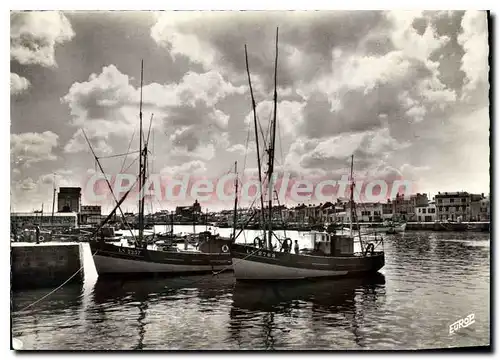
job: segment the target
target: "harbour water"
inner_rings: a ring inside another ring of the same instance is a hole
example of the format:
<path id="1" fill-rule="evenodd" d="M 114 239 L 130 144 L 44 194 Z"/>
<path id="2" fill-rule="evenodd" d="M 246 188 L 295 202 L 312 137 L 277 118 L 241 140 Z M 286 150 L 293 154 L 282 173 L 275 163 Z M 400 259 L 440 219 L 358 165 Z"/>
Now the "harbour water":
<path id="1" fill-rule="evenodd" d="M 201 276 L 136 281 L 99 280 L 93 264 L 89 247 L 85 245 L 85 280 L 83 285 L 66 286 L 31 307 L 25 308 L 48 293 L 51 289 L 12 293 L 12 335 L 21 340 L 25 349 L 71 350 L 182 349 L 259 349 L 278 350 L 421 349 L 490 345 L 490 237 L 488 233 L 408 232 L 402 234 L 384 236 L 386 264 L 378 276 L 361 281 L 356 279 L 268 285 L 237 284 L 231 273 Z M 476 319 L 474 323 L 450 335 L 448 326 L 472 313 Z M 308 235 L 286 232 L 290 238 L 299 238 L 302 246 L 309 245 Z M 258 233 L 248 230 L 240 240 L 251 242 Z M 175 231 L 191 232 L 192 226 L 176 226 Z M 219 229 L 220 235 L 228 235 L 231 229 Z M 197 231 L 206 229 L 198 226 Z"/>

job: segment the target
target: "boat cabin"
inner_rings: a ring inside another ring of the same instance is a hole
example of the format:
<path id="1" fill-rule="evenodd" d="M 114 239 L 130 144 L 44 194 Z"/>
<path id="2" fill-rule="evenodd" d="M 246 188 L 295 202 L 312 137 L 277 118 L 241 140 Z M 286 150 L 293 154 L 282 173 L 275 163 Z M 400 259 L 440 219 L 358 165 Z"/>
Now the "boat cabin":
<path id="1" fill-rule="evenodd" d="M 332 233 L 322 232 L 311 232 L 313 248 L 312 254 L 316 255 L 333 256 L 352 256 L 354 253 L 354 238 L 348 235 L 340 235 Z"/>
<path id="2" fill-rule="evenodd" d="M 199 234 L 198 240 L 198 244 L 199 244 L 198 248 L 201 252 L 210 253 L 229 253 L 229 247 L 232 243 L 232 239 L 222 237 L 217 234 L 213 234 L 208 231 L 206 231 Z"/>

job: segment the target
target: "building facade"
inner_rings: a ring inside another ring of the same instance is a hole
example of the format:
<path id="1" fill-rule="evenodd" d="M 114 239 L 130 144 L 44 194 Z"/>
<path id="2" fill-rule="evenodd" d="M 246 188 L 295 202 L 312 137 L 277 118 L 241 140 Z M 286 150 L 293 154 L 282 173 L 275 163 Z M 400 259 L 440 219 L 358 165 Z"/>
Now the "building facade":
<path id="1" fill-rule="evenodd" d="M 80 213 L 81 193 L 81 187 L 60 187 L 59 190 L 57 202 L 58 204 L 58 212 L 63 213 L 73 212 L 76 213 Z"/>
<path id="2" fill-rule="evenodd" d="M 406 198 L 402 195 L 396 194 L 396 198 L 393 201 L 393 215 L 401 220 L 410 221 L 415 217 L 415 199 L 410 198 Z"/>
<path id="3" fill-rule="evenodd" d="M 77 213 L 54 213 L 54 216 L 50 213 L 11 213 L 11 226 L 17 229 L 21 229 L 28 228 L 34 226 L 56 228 L 73 228 L 77 226 Z"/>
<path id="4" fill-rule="evenodd" d="M 416 221 L 421 222 L 435 222 L 437 218 L 436 208 L 435 203 L 431 201 L 426 205 L 419 205 L 415 207 L 415 209 Z"/>
<path id="5" fill-rule="evenodd" d="M 441 221 L 480 221 L 488 216 L 489 219 L 489 206 L 485 207 L 486 203 L 489 203 L 484 196 L 484 194 L 471 194 L 467 192 L 445 192 L 443 193 L 439 193 L 435 196 L 437 212 L 437 219 Z"/>
<path id="6" fill-rule="evenodd" d="M 97 205 L 82 205 L 81 208 L 80 216 L 80 220 L 81 224 L 99 224 L 102 220 L 101 210 L 101 206 Z"/>

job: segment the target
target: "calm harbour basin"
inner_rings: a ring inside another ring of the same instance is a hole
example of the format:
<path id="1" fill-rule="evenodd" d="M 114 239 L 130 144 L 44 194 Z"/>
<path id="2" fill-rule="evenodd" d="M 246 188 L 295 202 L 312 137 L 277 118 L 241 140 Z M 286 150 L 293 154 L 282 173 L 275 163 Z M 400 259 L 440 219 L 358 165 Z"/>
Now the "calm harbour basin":
<path id="1" fill-rule="evenodd" d="M 253 284 L 237 283 L 231 272 L 213 276 L 186 276 L 174 278 L 143 280 L 100 280 L 96 273 L 88 244 L 84 244 L 84 263 L 85 279 L 83 285 L 67 285 L 33 306 L 25 308 L 52 290 L 47 289 L 13 292 L 12 297 L 12 335 L 21 340 L 26 350 L 131 350 L 135 349 L 178 350 L 263 350 L 406 350 L 490 345 L 490 233 L 418 232 L 401 234 L 384 236 L 386 264 L 379 274 L 368 279 L 349 279 L 271 284 Z M 476 322 L 452 334 L 448 333 L 450 324 L 473 313 Z M 307 233 L 289 232 L 287 236 L 298 239 L 301 245 L 309 244 Z M 258 232 L 248 230 L 239 241 L 252 241 Z M 175 231 L 191 231 L 191 226 L 176 226 Z M 227 235 L 232 229 L 219 229 L 220 235 Z M 197 226 L 197 232 L 206 229 Z"/>

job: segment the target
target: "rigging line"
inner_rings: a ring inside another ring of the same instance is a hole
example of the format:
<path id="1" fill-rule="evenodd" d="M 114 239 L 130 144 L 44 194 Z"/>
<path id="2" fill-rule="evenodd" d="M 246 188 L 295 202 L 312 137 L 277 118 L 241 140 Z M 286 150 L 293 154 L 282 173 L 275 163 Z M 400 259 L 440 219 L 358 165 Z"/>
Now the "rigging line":
<path id="1" fill-rule="evenodd" d="M 259 118 L 257 118 L 260 132 L 261 132 L 261 135 L 263 139 L 263 144 L 265 148 L 267 147 L 266 140 L 266 138 L 264 134 L 262 125 Z M 271 116 L 270 117 L 268 121 L 269 122 L 270 122 Z M 271 114 L 272 116 L 272 113 Z"/>
<path id="2" fill-rule="evenodd" d="M 137 183 L 139 179 L 137 177 L 134 183 L 127 191 L 122 197 L 119 202 L 118 202 L 110 213 L 99 225 L 94 231 L 94 233 L 90 236 L 92 237 L 96 237 L 98 232 L 109 220 L 115 214 L 117 209 L 121 206 L 132 189 Z M 131 235 L 135 238 L 133 234 Z"/>
<path id="3" fill-rule="evenodd" d="M 251 125 L 250 127 L 250 122 L 249 122 L 247 130 L 247 135 L 245 147 L 245 154 L 244 158 L 242 174 L 243 173 L 246 168 L 246 163 L 248 155 L 248 147 L 250 135 L 250 131 Z"/>
<path id="4" fill-rule="evenodd" d="M 135 130 L 136 132 L 135 128 L 131 137 L 131 139 L 128 146 L 127 152 L 129 152 L 135 135 Z M 124 160 L 123 160 L 121 168 L 121 171 L 122 173 L 127 159 L 127 156 L 125 156 Z"/>
<path id="5" fill-rule="evenodd" d="M 20 312 L 22 312 L 33 306 L 51 295 L 61 288 L 67 283 L 81 271 L 84 269 L 84 265 L 82 264 L 80 268 L 72 275 L 65 281 L 60 285 L 48 293 L 37 300 L 33 302 L 19 311 Z M 98 250 L 96 250 L 96 251 L 92 256 L 92 257 L 96 254 Z"/>
<path id="6" fill-rule="evenodd" d="M 127 168 L 122 170 L 122 172 L 125 172 L 129 170 L 139 158 L 140 157 L 136 157 L 127 167 Z"/>
<path id="7" fill-rule="evenodd" d="M 125 153 L 112 155 L 106 156 L 102 156 L 98 157 L 99 160 L 113 158 L 117 157 L 131 155 L 129 154 L 139 153 L 139 150 L 135 150 L 137 151 L 132 151 Z"/>
<path id="8" fill-rule="evenodd" d="M 280 123 L 277 123 L 278 131 L 279 141 L 281 157 L 281 163 L 280 161 L 282 168 L 284 165 L 283 153 L 282 140 L 282 135 L 281 130 Z"/>
<path id="9" fill-rule="evenodd" d="M 151 116 L 149 126 L 147 139 L 145 143 L 145 144 L 147 148 L 149 144 L 150 132 L 151 134 L 151 129 L 154 113 L 152 113 Z"/>
<path id="10" fill-rule="evenodd" d="M 95 158 L 98 165 L 102 173 L 110 191 L 116 203 L 119 204 L 119 201 L 117 200 L 110 183 L 94 151 L 86 134 L 83 128 L 82 127 L 82 131 L 87 142 L 90 148 L 92 153 Z M 120 206 L 119 205 L 119 208 L 121 214 L 124 218 L 124 214 Z M 135 240 L 135 236 L 133 234 L 131 228 L 130 231 L 131 233 Z"/>

